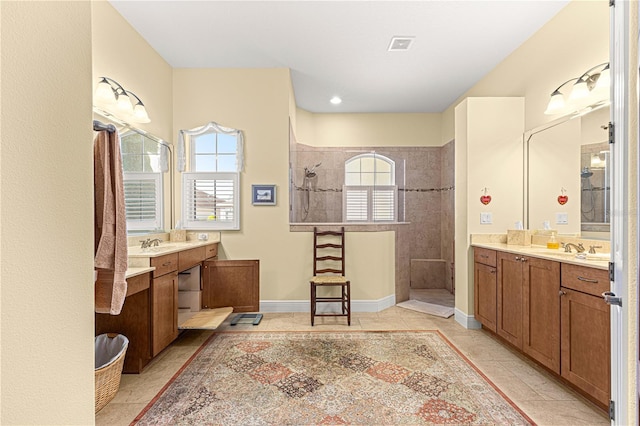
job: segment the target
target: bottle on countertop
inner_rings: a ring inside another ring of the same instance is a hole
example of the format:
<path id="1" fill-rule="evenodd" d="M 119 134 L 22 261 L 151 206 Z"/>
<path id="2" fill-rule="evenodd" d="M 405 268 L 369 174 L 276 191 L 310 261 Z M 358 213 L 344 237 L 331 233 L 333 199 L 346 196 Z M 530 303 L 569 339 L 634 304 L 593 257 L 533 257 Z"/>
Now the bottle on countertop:
<path id="1" fill-rule="evenodd" d="M 547 248 L 550 249 L 559 249 L 560 245 L 556 238 L 555 233 L 556 232 L 552 232 L 551 236 L 547 242 Z"/>

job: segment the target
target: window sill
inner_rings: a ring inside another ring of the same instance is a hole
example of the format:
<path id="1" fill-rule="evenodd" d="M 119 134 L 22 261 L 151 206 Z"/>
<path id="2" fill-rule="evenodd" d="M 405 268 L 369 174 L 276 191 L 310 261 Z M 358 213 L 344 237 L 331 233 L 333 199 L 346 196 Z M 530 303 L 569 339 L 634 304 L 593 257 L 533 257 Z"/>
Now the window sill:
<path id="1" fill-rule="evenodd" d="M 338 227 L 344 227 L 346 232 L 372 232 L 395 231 L 399 226 L 411 224 L 409 222 L 380 222 L 358 223 L 351 222 L 335 223 L 330 223 L 326 222 L 320 223 L 305 223 L 290 223 L 290 232 L 313 232 L 313 227 L 321 227 L 325 228 Z"/>

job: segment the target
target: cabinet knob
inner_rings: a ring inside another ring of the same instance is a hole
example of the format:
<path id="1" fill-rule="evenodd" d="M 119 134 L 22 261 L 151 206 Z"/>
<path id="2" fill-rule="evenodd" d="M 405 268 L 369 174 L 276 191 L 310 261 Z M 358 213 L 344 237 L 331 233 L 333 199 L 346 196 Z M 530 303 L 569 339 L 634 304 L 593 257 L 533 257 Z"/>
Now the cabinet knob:
<path id="1" fill-rule="evenodd" d="M 559 292 L 559 296 L 563 296 L 566 295 L 566 292 L 561 290 Z"/>
<path id="2" fill-rule="evenodd" d="M 528 259 L 524 257 L 521 257 L 521 262 L 526 262 Z"/>
<path id="3" fill-rule="evenodd" d="M 520 261 L 522 259 L 518 256 L 516 256 L 515 259 L 516 261 Z"/>

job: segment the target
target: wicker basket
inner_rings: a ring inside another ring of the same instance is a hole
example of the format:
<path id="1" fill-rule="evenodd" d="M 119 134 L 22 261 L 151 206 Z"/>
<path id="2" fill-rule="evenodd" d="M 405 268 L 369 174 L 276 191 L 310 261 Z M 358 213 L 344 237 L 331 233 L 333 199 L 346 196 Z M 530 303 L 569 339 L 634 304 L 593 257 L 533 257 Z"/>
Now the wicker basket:
<path id="1" fill-rule="evenodd" d="M 95 411 L 96 413 L 109 403 L 115 396 L 119 388 L 125 356 L 128 345 L 128 339 L 124 348 L 120 353 L 117 358 L 108 364 L 100 368 L 95 368 Z M 107 333 L 108 338 L 113 338 L 118 335 L 114 333 Z"/>

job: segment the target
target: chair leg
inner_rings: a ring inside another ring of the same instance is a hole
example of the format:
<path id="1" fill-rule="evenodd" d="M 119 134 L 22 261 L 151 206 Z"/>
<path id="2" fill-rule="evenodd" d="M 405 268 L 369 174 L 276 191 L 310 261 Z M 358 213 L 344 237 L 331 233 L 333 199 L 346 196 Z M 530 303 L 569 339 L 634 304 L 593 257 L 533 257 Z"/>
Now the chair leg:
<path id="1" fill-rule="evenodd" d="M 311 304 L 310 308 L 311 316 L 311 326 L 314 326 L 314 320 L 316 309 L 316 288 L 314 282 L 310 283 L 310 293 L 311 291 L 310 298 Z"/>
<path id="2" fill-rule="evenodd" d="M 350 281 L 347 281 L 346 290 L 347 310 L 347 314 L 348 324 L 350 327 L 351 323 L 351 307 L 350 288 Z"/>

